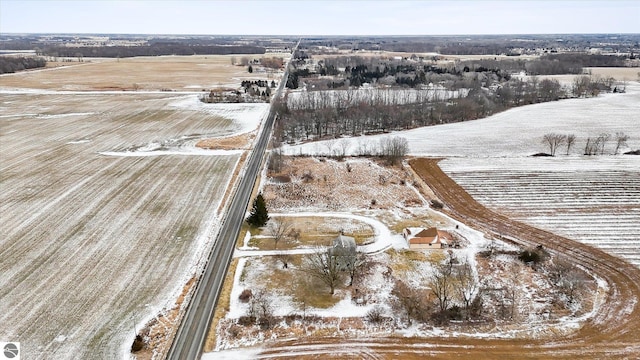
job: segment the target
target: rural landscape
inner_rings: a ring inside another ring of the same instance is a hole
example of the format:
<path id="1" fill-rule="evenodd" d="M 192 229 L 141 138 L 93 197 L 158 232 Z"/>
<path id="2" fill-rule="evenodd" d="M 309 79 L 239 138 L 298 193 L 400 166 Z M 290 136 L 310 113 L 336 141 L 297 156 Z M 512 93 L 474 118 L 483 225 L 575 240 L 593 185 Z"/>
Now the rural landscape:
<path id="1" fill-rule="evenodd" d="M 639 34 L 443 36 L 229 36 L 2 34 L 0 43 L 0 340 L 19 342 L 23 359 L 174 359 L 353 358 L 390 359 L 439 358 L 633 359 L 640 353 L 636 330 L 640 325 L 640 43 Z"/>

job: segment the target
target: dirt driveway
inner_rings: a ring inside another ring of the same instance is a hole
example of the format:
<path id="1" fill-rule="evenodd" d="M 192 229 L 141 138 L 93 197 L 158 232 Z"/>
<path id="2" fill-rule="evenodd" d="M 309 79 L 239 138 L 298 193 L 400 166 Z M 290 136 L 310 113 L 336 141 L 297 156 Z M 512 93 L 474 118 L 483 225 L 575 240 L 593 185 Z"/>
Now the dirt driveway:
<path id="1" fill-rule="evenodd" d="M 594 248 L 513 220 L 486 208 L 477 202 L 439 168 L 437 159 L 414 159 L 409 163 L 446 206 L 445 212 L 456 219 L 492 235 L 513 239 L 526 246 L 541 245 L 592 273 L 608 283 L 608 291 L 593 317 L 573 334 L 545 340 L 531 339 L 433 338 L 400 337 L 344 339 L 340 338 L 321 338 L 314 342 L 293 340 L 277 343 L 263 351 L 258 357 L 279 358 L 314 359 L 325 358 L 328 353 L 333 357 L 352 359 L 417 359 L 427 357 L 435 359 L 459 359 L 463 358 L 484 359 L 573 359 L 577 358 L 600 359 L 633 359 L 640 355 L 640 342 L 637 331 L 640 327 L 640 270 L 628 263 Z"/>

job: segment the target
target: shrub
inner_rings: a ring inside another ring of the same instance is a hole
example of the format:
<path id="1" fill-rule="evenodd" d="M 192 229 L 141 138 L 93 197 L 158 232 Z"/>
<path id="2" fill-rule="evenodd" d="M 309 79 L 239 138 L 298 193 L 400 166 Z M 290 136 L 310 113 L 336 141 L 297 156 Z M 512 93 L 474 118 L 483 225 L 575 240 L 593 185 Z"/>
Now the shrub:
<path id="1" fill-rule="evenodd" d="M 532 263 L 536 264 L 540 262 L 542 258 L 538 252 L 534 250 L 530 249 L 525 249 L 519 254 L 518 259 L 525 263 Z"/>
<path id="2" fill-rule="evenodd" d="M 244 289 L 239 296 L 239 300 L 244 303 L 247 303 L 250 299 L 252 296 L 252 291 L 249 289 Z"/>
<path id="3" fill-rule="evenodd" d="M 382 308 L 378 306 L 376 306 L 370 310 L 366 315 L 366 319 L 368 322 L 378 324 L 384 321 L 384 317 L 383 315 Z"/>
<path id="4" fill-rule="evenodd" d="M 136 335 L 136 337 L 133 342 L 131 349 L 131 352 L 135 353 L 143 349 L 145 345 L 144 339 L 140 335 Z"/>
<path id="5" fill-rule="evenodd" d="M 444 206 L 444 204 L 443 204 L 437 200 L 431 200 L 430 203 L 431 207 L 435 209 L 442 209 Z"/>
<path id="6" fill-rule="evenodd" d="M 257 319 L 253 316 L 242 316 L 238 318 L 238 324 L 244 326 L 250 326 L 254 324 L 256 320 Z"/>

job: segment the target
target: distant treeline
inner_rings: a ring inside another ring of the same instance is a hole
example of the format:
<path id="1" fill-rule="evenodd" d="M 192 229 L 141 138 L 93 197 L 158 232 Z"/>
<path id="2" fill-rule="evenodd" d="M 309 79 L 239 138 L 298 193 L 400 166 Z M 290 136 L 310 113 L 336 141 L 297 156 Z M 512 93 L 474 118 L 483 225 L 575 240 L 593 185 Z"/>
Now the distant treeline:
<path id="1" fill-rule="evenodd" d="M 354 36 L 323 38 L 305 38 L 305 47 L 311 49 L 318 48 L 320 52 L 326 52 L 328 47 L 343 50 L 360 50 L 389 51 L 415 53 L 428 53 L 432 52 L 449 55 L 498 55 L 502 54 L 513 55 L 521 54 L 523 50 L 527 53 L 552 53 L 569 51 L 574 52 L 582 52 L 606 42 L 607 51 L 632 54 L 630 58 L 636 57 L 640 50 L 637 34 L 590 34 L 586 35 L 578 34 L 564 34 L 562 35 L 480 35 L 448 36 L 418 36 L 396 37 Z"/>
<path id="2" fill-rule="evenodd" d="M 11 73 L 28 69 L 38 68 L 45 67 L 46 63 L 45 59 L 41 58 L 27 57 L 0 57 L 0 74 Z"/>
<path id="3" fill-rule="evenodd" d="M 63 47 L 57 46 L 44 48 L 41 54 L 54 57 L 101 57 L 114 58 L 119 57 L 124 58 L 128 57 L 143 56 L 180 55 L 216 55 L 239 54 L 265 54 L 265 47 L 246 45 L 191 45 L 179 43 L 162 43 L 158 42 L 145 46 L 115 46 L 93 47 Z"/>
<path id="4" fill-rule="evenodd" d="M 554 55 L 532 60 L 477 60 L 435 65 L 412 59 L 361 57 L 352 56 L 327 58 L 310 64 L 307 57 L 301 56 L 291 60 L 287 87 L 295 89 L 304 86 L 307 90 L 342 89 L 318 95 L 312 91 L 302 92 L 294 107 L 286 100 L 277 101 L 274 105 L 279 115 L 274 134 L 279 142 L 288 142 L 339 137 L 345 135 L 354 136 L 483 118 L 513 107 L 568 98 L 597 96 L 601 92 L 612 91 L 615 81 L 611 78 L 592 78 L 588 76 L 577 77 L 569 87 L 563 87 L 556 79 L 540 79 L 535 76 L 522 79 L 510 74 L 522 71 L 535 75 L 554 73 L 579 73 L 583 70 L 580 62 L 591 65 L 608 61 L 608 57 L 596 56 L 597 61 L 590 62 L 580 56 L 568 57 Z M 357 90 L 367 83 L 369 88 L 396 89 L 398 94 L 364 99 L 357 96 Z"/>

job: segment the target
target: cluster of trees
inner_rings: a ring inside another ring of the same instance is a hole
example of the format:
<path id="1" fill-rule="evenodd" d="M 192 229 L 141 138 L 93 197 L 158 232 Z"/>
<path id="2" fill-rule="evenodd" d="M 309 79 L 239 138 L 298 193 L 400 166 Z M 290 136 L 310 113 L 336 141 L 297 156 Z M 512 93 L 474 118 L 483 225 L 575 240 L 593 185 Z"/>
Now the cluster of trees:
<path id="1" fill-rule="evenodd" d="M 587 138 L 583 154 L 586 155 L 604 155 L 606 146 L 611 139 L 615 145 L 615 147 L 612 153 L 615 155 L 619 153 L 620 149 L 626 146 L 629 139 L 629 136 L 623 132 L 616 132 L 613 137 L 608 133 L 602 133 L 597 136 Z M 562 147 L 566 147 L 566 154 L 569 155 L 571 148 L 575 145 L 576 137 L 574 134 L 569 134 L 547 133 L 542 137 L 542 143 L 548 147 L 549 151 L 548 155 L 555 156 L 558 149 Z"/>
<path id="2" fill-rule="evenodd" d="M 578 77 L 570 88 L 564 87 L 556 80 L 548 79 L 541 80 L 534 76 L 524 79 L 512 77 L 511 73 L 523 70 L 534 73 L 582 72 L 581 63 L 572 63 L 575 57 L 552 55 L 531 61 L 516 60 L 510 61 L 484 60 L 460 62 L 441 66 L 408 59 L 400 59 L 347 56 L 324 59 L 314 67 L 307 65 L 308 56 L 294 59 L 286 86 L 293 89 L 300 87 L 303 81 L 311 83 L 314 89 L 348 88 L 339 92 L 345 95 L 317 96 L 307 96 L 308 102 L 302 105 L 297 100 L 294 105 L 285 99 L 278 104 L 279 122 L 276 128 L 276 135 L 281 143 L 346 135 L 353 136 L 482 118 L 513 107 L 574 97 L 596 96 L 602 91 L 610 91 L 615 81 L 611 78 Z M 399 89 L 415 88 L 417 95 L 404 93 L 405 99 L 370 98 L 362 99 L 356 93 L 359 87 L 365 83 Z M 324 79 L 317 77 L 322 74 L 333 75 Z M 443 91 L 455 91 L 455 97 Z M 297 98 L 306 99 L 304 93 Z"/>
<path id="3" fill-rule="evenodd" d="M 241 83 L 241 87 L 247 89 L 254 85 L 261 87 L 268 87 L 275 88 L 276 84 L 274 80 L 273 79 L 270 83 L 266 80 L 243 80 Z"/>
<path id="4" fill-rule="evenodd" d="M 0 59 L 0 74 L 11 73 L 28 69 L 41 68 L 46 66 L 46 61 L 44 58 L 36 57 L 16 57 L 2 56 Z"/>
<path id="5" fill-rule="evenodd" d="M 111 46 L 89 47 L 75 47 L 53 46 L 44 47 L 41 51 L 43 55 L 55 57 L 95 57 L 122 58 L 140 56 L 183 55 L 209 55 L 218 54 L 222 55 L 231 54 L 264 54 L 266 50 L 262 47 L 249 45 L 193 45 L 181 43 L 163 42 L 158 42 L 145 46 Z"/>
<path id="6" fill-rule="evenodd" d="M 393 103 L 384 98 L 372 96 L 368 101 L 351 101 L 347 99 L 358 99 L 355 89 L 343 90 L 345 101 L 335 101 L 336 96 L 315 97 L 312 103 L 302 104 L 297 103 L 295 109 L 290 106 L 286 98 L 279 101 L 276 107 L 279 115 L 274 134 L 279 142 L 291 142 L 314 139 L 333 138 L 345 135 L 354 136 L 409 129 L 424 126 L 464 121 L 486 117 L 513 107 L 542 102 L 553 101 L 573 96 L 595 96 L 603 90 L 607 90 L 612 83 L 607 80 L 582 77 L 570 91 L 566 91 L 557 80 L 544 79 L 540 81 L 534 77 L 528 80 L 512 79 L 486 87 L 487 82 L 492 82 L 481 75 L 460 81 L 469 87 L 467 91 L 460 91 L 456 97 L 450 98 L 440 91 L 419 90 L 417 95 L 411 94 L 412 98 L 400 99 Z"/>
<path id="7" fill-rule="evenodd" d="M 277 69 L 282 69 L 284 65 L 284 61 L 283 58 L 279 57 L 265 57 L 260 59 L 260 63 L 263 67 L 279 70 Z"/>

